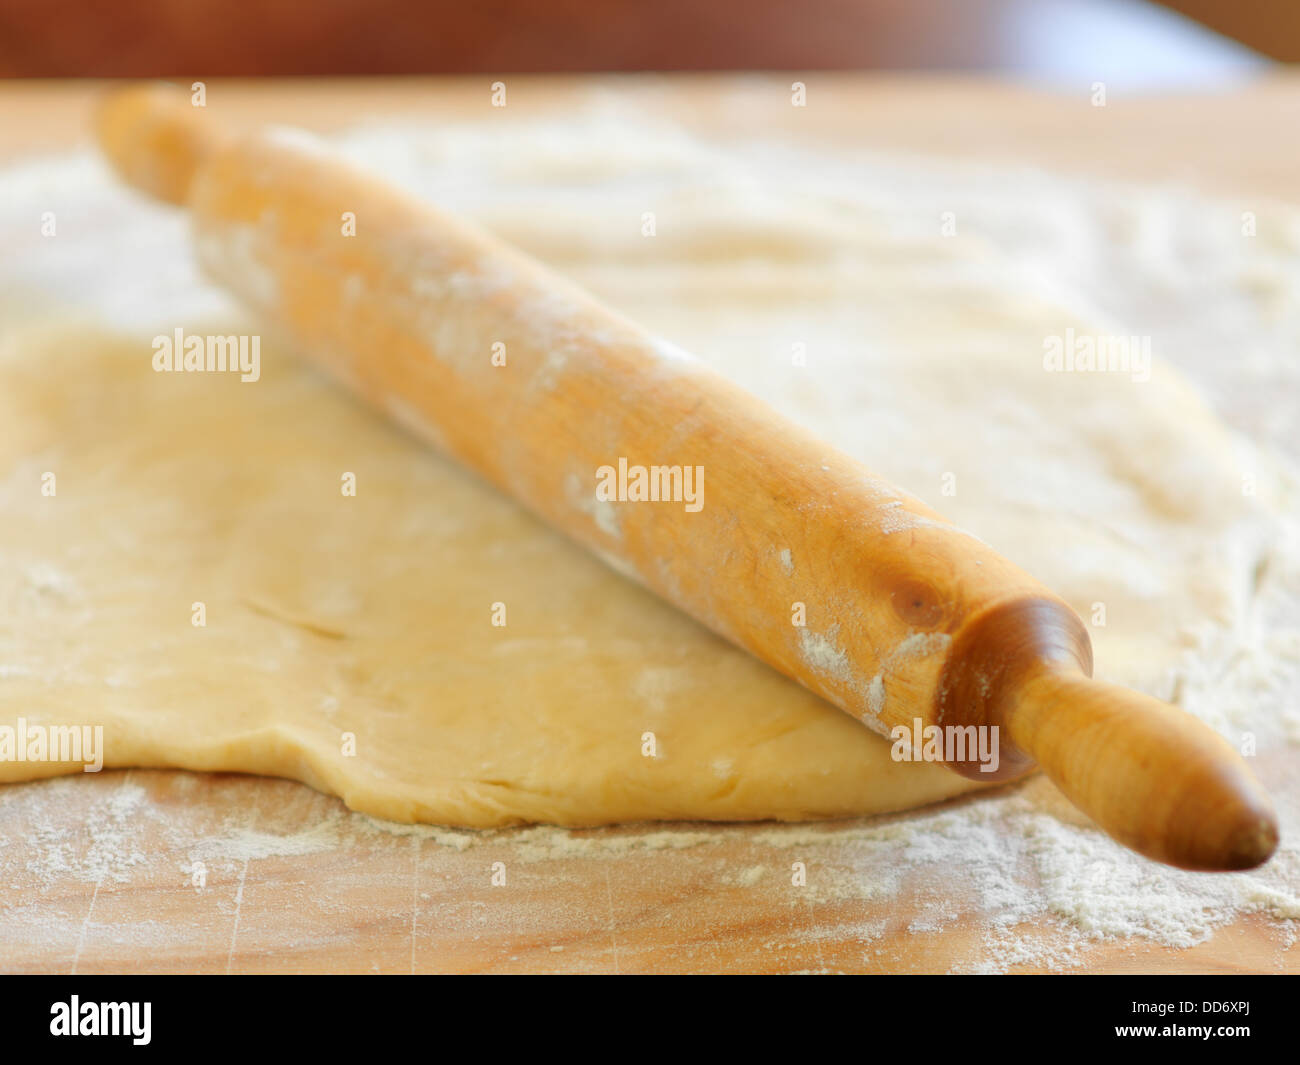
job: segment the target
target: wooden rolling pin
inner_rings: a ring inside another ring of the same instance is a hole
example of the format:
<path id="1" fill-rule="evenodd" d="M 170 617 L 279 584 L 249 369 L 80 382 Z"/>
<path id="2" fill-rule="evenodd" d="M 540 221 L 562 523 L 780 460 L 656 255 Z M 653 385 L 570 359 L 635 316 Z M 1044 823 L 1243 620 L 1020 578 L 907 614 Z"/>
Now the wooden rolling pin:
<path id="1" fill-rule="evenodd" d="M 119 90 L 100 109 L 97 134 L 108 157 L 129 184 L 191 211 L 200 262 L 207 272 L 362 396 L 717 632 L 887 736 L 894 726 L 997 726 L 1001 768 L 983 775 L 973 752 L 949 754 L 951 768 L 979 779 L 1009 779 L 1038 763 L 1067 796 L 1119 841 L 1152 858 L 1189 869 L 1244 869 L 1266 861 L 1277 844 L 1277 825 L 1269 799 L 1233 748 L 1198 720 L 1151 697 L 1091 680 L 1091 643 L 1081 620 L 1062 600 L 983 544 L 734 385 L 492 236 L 341 162 L 304 134 L 267 130 L 239 136 L 221 135 L 185 95 L 160 86 Z M 700 482 L 663 481 L 667 502 L 597 498 L 598 470 L 619 471 L 623 459 L 629 471 L 617 484 L 631 493 L 637 466 L 703 470 Z M 691 506 L 687 488 L 703 488 L 700 507 Z"/>

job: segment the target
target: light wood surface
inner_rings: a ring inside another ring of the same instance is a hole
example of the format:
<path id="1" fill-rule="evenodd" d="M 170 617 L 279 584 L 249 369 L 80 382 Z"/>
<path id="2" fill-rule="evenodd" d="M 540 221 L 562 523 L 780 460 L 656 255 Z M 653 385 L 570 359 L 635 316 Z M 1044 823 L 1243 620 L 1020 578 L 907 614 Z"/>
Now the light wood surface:
<path id="1" fill-rule="evenodd" d="M 715 828 L 716 845 L 530 859 L 508 889 L 490 886 L 491 862 L 520 863 L 508 840 L 458 851 L 421 837 L 343 831 L 342 845 L 316 852 L 217 862 L 200 891 L 181 872 L 175 832 L 133 842 L 138 858 L 125 878 L 33 875 L 12 846 L 0 851 L 0 876 L 25 906 L 0 911 L 5 968 L 101 970 L 148 968 L 407 970 L 789 971 L 816 970 L 934 971 L 977 963 L 984 948 L 972 927 L 927 934 L 905 931 L 936 887 L 919 883 L 889 904 L 790 890 L 789 848 L 765 849 L 757 828 Z M 848 137 L 880 146 L 995 160 L 1032 161 L 1078 173 L 1183 181 L 1215 190 L 1287 197 L 1299 147 L 1277 135 L 1300 102 L 1300 81 L 1279 76 L 1230 96 L 1111 100 L 1105 108 L 1090 107 L 1086 86 L 1076 96 L 1048 96 L 999 85 L 829 76 L 809 79 L 810 107 L 790 115 L 778 132 L 817 141 Z M 78 780 L 61 805 L 12 798 L 8 805 L 80 825 L 76 805 L 115 787 L 143 787 L 197 838 L 216 833 L 236 809 L 261 831 L 293 831 L 338 811 L 337 802 L 285 782 L 134 771 Z M 488 107 L 488 80 L 208 86 L 234 124 L 276 119 L 324 129 L 375 114 L 466 115 Z M 1178 952 L 1134 944 L 1098 944 L 1083 961 L 1091 970 L 1166 969 L 1181 971 L 1297 968 L 1297 959 L 1257 922 L 1247 920 L 1222 930 L 1206 945 Z M 607 91 L 630 93 L 691 125 L 725 134 L 746 132 L 747 100 L 757 93 L 788 93 L 787 78 L 608 79 Z M 0 108 L 10 117 L 0 157 L 61 148 L 86 138 L 92 84 L 0 85 Z M 590 89 L 585 80 L 510 79 L 512 108 L 545 112 Z M 809 850 L 812 871 L 854 868 L 851 842 L 833 831 Z M 867 939 L 852 933 L 874 921 L 887 927 Z M 22 841 L 24 825 L 7 826 L 8 839 Z"/>

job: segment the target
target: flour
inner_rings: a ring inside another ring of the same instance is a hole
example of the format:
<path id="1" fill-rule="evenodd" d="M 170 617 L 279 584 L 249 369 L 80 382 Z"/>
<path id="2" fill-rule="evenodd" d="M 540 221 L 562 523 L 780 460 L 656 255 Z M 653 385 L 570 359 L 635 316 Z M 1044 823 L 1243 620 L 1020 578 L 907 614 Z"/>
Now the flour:
<path id="1" fill-rule="evenodd" d="M 35 819 L 28 838 L 26 873 L 40 883 L 48 883 L 61 875 L 70 874 L 85 882 L 99 884 L 105 882 L 128 883 L 135 869 L 146 862 L 146 853 L 139 845 L 132 821 L 140 815 L 145 802 L 145 791 L 124 781 L 121 786 L 90 806 L 80 829 L 58 824 L 51 818 Z M 69 780 L 61 779 L 43 785 L 55 802 L 61 791 L 66 797 Z"/>
<path id="2" fill-rule="evenodd" d="M 755 865 L 742 870 L 732 879 L 737 886 L 746 887 L 752 887 L 758 884 L 768 872 L 767 866 Z"/>
<path id="3" fill-rule="evenodd" d="M 813 669 L 839 682 L 847 684 L 853 679 L 853 670 L 846 651 L 834 643 L 832 638 L 803 628 L 799 635 L 803 660 Z"/>
<path id="4" fill-rule="evenodd" d="M 191 860 L 225 859 L 244 862 L 271 857 L 300 857 L 337 849 L 345 839 L 340 830 L 341 818 L 330 818 L 311 825 L 293 834 L 280 835 L 248 827 L 235 827 L 222 835 L 197 841 L 191 849 Z"/>
<path id="5" fill-rule="evenodd" d="M 873 676 L 869 683 L 867 691 L 867 708 L 872 716 L 879 718 L 885 707 L 886 694 L 883 671 Z"/>

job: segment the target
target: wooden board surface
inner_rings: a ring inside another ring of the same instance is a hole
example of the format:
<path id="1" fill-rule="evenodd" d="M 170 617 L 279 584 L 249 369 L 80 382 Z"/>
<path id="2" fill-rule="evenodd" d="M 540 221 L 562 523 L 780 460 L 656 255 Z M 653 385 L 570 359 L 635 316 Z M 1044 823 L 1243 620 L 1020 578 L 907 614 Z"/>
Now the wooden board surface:
<path id="1" fill-rule="evenodd" d="M 464 836 L 385 829 L 349 814 L 333 799 L 285 781 L 134 770 L 16 786 L 0 791 L 4 843 L 0 847 L 0 971 L 494 971 L 657 972 L 942 971 L 994 963 L 1013 970 L 1042 967 L 1020 964 L 961 916 L 929 932 L 926 917 L 962 890 L 960 872 L 944 884 L 912 880 L 874 898 L 870 881 L 891 871 L 874 869 L 853 824 L 812 829 L 776 841 L 763 826 L 687 826 L 558 834 L 533 830 L 467 843 Z M 1300 106 L 1300 78 L 1279 75 L 1228 95 L 1113 99 L 1103 109 L 1091 106 L 1086 85 L 1076 94 L 1047 95 L 990 83 L 819 75 L 809 79 L 809 108 L 762 112 L 769 131 L 829 143 L 845 136 L 885 148 L 1039 164 L 1072 173 L 1182 182 L 1233 195 L 1290 198 L 1300 143 L 1286 135 Z M 232 121 L 275 120 L 327 130 L 371 116 L 464 116 L 488 111 L 488 79 L 210 84 L 208 99 Z M 1250 917 L 1220 929 L 1205 943 L 1181 951 L 1135 941 L 1083 943 L 1068 960 L 1088 971 L 1300 971 L 1300 951 L 1264 921 Z M 741 133 L 754 127 L 754 97 L 787 92 L 789 78 L 713 77 L 605 79 L 603 91 L 630 94 L 696 128 Z M 82 143 L 96 86 L 88 83 L 0 84 L 0 160 Z M 589 79 L 511 79 L 510 106 L 520 115 L 564 107 L 592 87 Z M 791 885 L 793 863 L 807 865 L 808 885 Z M 1014 930 L 1032 940 L 1047 925 Z"/>

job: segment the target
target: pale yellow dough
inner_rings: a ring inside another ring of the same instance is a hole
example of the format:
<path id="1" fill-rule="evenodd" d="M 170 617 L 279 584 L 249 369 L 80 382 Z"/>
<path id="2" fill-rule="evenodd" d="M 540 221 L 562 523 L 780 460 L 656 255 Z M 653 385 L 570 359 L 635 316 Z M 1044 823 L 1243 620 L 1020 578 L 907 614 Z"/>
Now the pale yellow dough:
<path id="1" fill-rule="evenodd" d="M 575 825 L 654 819 L 824 818 L 898 810 L 958 794 L 972 785 L 939 766 L 893 762 L 888 743 L 621 577 L 266 342 L 260 381 L 151 370 L 153 333 L 233 331 L 232 320 L 165 319 L 132 334 L 16 322 L 11 307 L 0 365 L 0 722 L 104 725 L 107 765 L 250 771 L 299 779 L 380 818 L 479 826 L 538 821 Z M 412 174 L 455 166 L 468 210 L 684 347 L 694 350 L 1056 586 L 1092 622 L 1101 674 L 1156 689 L 1198 624 L 1232 624 L 1255 558 L 1234 529 L 1251 515 L 1226 433 L 1165 364 L 1148 381 L 1043 373 L 1043 336 L 1088 326 L 1063 304 L 1028 293 L 980 240 L 889 232 L 889 211 L 826 192 L 761 191 L 752 171 L 730 176 L 704 146 L 677 145 L 660 168 L 593 144 L 590 168 L 519 135 L 504 166 L 500 141 L 476 133 L 376 140 Z M 78 766 L 0 761 L 0 781 L 74 771 Z M 771 572 L 810 564 L 772 545 Z M 642 236 L 641 212 L 654 207 L 659 234 Z M 42 473 L 57 475 L 57 496 L 41 495 Z M 341 492 L 344 474 L 356 474 L 356 497 Z M 505 604 L 506 626 L 491 624 L 496 603 Z"/>
<path id="2" fill-rule="evenodd" d="M 630 583 L 311 373 L 271 354 L 259 382 L 154 374 L 138 348 L 93 335 L 28 336 L 5 359 L 0 435 L 7 463 L 2 490 L 4 719 L 104 725 L 108 765 L 238 770 L 298 778 L 378 817 L 483 826 L 528 820 L 580 824 L 663 818 L 825 817 L 914 805 L 958 792 L 963 782 L 943 768 L 893 763 L 886 742 Z M 0 780 L 42 775 L 55 767 L 0 762 Z M 41 498 L 36 483 L 47 468 L 57 473 L 57 496 Z M 357 475 L 355 498 L 340 491 L 344 472 Z M 206 627 L 191 625 L 194 602 L 205 604 Z M 496 602 L 506 604 L 506 627 L 490 624 Z M 655 734 L 657 758 L 641 754 L 647 732 Z M 345 733 L 355 734 L 356 756 L 343 755 Z"/>

